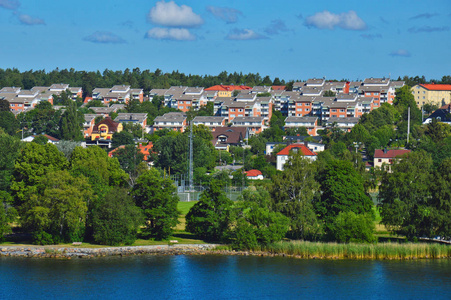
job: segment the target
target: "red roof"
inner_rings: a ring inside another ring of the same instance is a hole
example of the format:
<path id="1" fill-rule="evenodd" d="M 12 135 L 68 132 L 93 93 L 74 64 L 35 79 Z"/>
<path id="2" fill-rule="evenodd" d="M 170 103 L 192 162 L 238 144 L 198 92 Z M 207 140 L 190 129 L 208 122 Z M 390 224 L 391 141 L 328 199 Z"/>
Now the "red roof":
<path id="1" fill-rule="evenodd" d="M 290 155 L 290 152 L 296 149 L 305 156 L 316 156 L 316 153 L 315 153 L 309 149 L 303 144 L 290 144 L 279 152 L 277 155 Z"/>
<path id="2" fill-rule="evenodd" d="M 92 97 L 86 97 L 84 101 L 84 103 L 87 103 L 93 99 Z"/>
<path id="3" fill-rule="evenodd" d="M 272 90 L 277 90 L 278 91 L 287 89 L 286 88 L 286 86 L 272 86 Z"/>
<path id="4" fill-rule="evenodd" d="M 255 169 L 251 169 L 253 170 L 245 171 L 247 177 L 256 177 L 262 175 L 261 171 Z"/>
<path id="5" fill-rule="evenodd" d="M 402 155 L 411 152 L 411 150 L 404 149 L 400 149 L 388 150 L 384 151 L 383 149 L 376 149 L 375 151 L 374 158 L 394 158 Z"/>
<path id="6" fill-rule="evenodd" d="M 205 91 L 226 91 L 243 90 L 250 90 L 253 88 L 243 85 L 236 86 L 234 85 L 216 85 L 205 89 Z"/>
<path id="7" fill-rule="evenodd" d="M 451 84 L 421 84 L 419 85 L 429 90 L 442 91 L 451 91 Z"/>

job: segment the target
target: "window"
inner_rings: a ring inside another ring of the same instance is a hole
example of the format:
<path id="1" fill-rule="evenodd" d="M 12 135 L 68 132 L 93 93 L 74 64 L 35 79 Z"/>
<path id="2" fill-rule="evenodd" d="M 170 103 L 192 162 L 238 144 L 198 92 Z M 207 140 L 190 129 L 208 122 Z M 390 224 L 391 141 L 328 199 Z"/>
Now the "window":
<path id="1" fill-rule="evenodd" d="M 302 112 L 304 110 L 302 108 L 298 108 L 297 111 Z"/>
<path id="2" fill-rule="evenodd" d="M 344 109 L 340 109 L 340 112 L 345 112 L 345 110 Z"/>
<path id="3" fill-rule="evenodd" d="M 237 110 L 240 112 L 241 112 L 244 110 L 242 109 Z"/>
<path id="4" fill-rule="evenodd" d="M 233 108 L 229 110 L 232 112 L 235 112 L 235 109 Z"/>
<path id="5" fill-rule="evenodd" d="M 310 109 L 306 108 L 305 111 L 308 112 L 309 110 Z"/>
<path id="6" fill-rule="evenodd" d="M 378 159 L 378 162 L 382 162 L 382 159 Z"/>
<path id="7" fill-rule="evenodd" d="M 310 106 L 310 103 L 306 103 L 305 106 Z"/>
<path id="8" fill-rule="evenodd" d="M 365 95 L 367 96 L 371 96 L 371 93 L 370 92 L 366 92 Z"/>
<path id="9" fill-rule="evenodd" d="M 336 109 L 333 109 L 330 111 L 335 112 L 336 112 Z"/>
<path id="10" fill-rule="evenodd" d="M 376 95 L 376 96 L 380 94 L 377 92 L 375 92 L 374 95 Z"/>

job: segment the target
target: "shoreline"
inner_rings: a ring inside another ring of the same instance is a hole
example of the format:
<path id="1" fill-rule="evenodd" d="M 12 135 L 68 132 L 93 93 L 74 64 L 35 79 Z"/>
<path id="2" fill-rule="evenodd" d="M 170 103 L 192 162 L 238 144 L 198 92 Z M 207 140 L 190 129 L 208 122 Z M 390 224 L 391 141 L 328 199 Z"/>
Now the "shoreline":
<path id="1" fill-rule="evenodd" d="M 74 258 L 87 259 L 103 257 L 118 256 L 153 255 L 218 255 L 241 256 L 278 257 L 283 257 L 300 259 L 341 260 L 347 259 L 352 260 L 407 260 L 430 259 L 450 259 L 451 257 L 447 256 L 433 257 L 428 256 L 422 257 L 380 257 L 376 258 L 363 256 L 359 257 L 347 257 L 332 255 L 302 255 L 271 251 L 236 251 L 232 250 L 216 249 L 217 247 L 223 245 L 215 244 L 181 244 L 177 245 L 161 245 L 139 246 L 126 246 L 112 247 L 96 248 L 45 246 L 0 246 L 0 257 L 31 258 L 71 259 Z"/>

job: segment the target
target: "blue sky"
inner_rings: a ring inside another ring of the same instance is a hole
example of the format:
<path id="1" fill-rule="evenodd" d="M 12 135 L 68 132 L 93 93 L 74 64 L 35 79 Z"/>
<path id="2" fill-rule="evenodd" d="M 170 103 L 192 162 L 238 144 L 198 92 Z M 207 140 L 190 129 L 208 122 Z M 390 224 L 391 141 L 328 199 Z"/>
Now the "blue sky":
<path id="1" fill-rule="evenodd" d="M 408 0 L 351 1 L 321 0 L 311 1 L 297 0 L 260 1 L 248 0 L 145 1 L 87 0 L 72 1 L 44 0 L 0 0 L 0 68 L 17 68 L 22 71 L 33 69 L 73 68 L 77 70 L 120 70 L 136 68 L 154 70 L 159 68 L 166 72 L 178 70 L 187 74 L 216 75 L 221 71 L 246 73 L 251 72 L 287 80 L 297 80 L 324 76 L 330 79 L 362 79 L 366 77 L 417 75 L 438 79 L 451 73 L 451 0 Z"/>

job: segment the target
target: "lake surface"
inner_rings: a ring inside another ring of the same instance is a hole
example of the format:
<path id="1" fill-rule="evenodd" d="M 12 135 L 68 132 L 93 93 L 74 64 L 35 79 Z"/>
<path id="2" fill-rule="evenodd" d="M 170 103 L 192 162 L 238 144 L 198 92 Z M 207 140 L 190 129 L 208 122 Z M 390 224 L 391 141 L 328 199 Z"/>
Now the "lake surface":
<path id="1" fill-rule="evenodd" d="M 284 258 L 206 255 L 208 256 L 181 256 L 143 256 L 64 260 L 17 258 L 0 257 L 0 299 L 313 299 L 451 299 L 451 260 L 384 261 L 320 260 L 304 260 L 289 258 Z"/>

